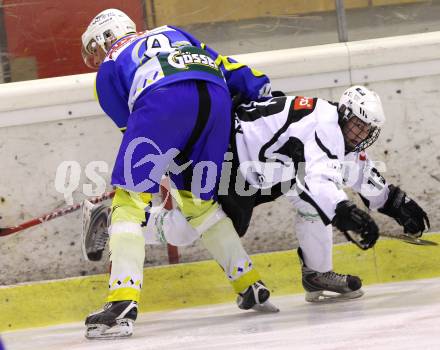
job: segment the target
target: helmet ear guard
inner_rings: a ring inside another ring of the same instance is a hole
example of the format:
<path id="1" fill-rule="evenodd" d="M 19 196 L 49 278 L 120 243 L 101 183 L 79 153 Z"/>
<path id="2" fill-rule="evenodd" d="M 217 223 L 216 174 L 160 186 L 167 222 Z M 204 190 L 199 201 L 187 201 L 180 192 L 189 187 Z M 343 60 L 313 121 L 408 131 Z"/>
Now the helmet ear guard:
<path id="1" fill-rule="evenodd" d="M 103 33 L 104 39 L 104 48 L 107 53 L 113 44 L 117 39 L 117 37 L 116 36 L 110 28 Z"/>
<path id="2" fill-rule="evenodd" d="M 338 107 L 338 111 L 339 119 L 338 121 L 341 126 L 343 126 L 352 116 L 352 110 L 344 104 Z"/>

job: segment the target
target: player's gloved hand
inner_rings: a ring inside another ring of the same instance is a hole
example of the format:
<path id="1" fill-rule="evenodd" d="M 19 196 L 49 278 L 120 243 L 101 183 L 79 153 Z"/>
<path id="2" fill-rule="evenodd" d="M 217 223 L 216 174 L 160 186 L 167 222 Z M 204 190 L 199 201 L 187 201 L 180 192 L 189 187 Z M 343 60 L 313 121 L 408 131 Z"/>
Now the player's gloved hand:
<path id="1" fill-rule="evenodd" d="M 378 209 L 378 211 L 395 219 L 400 225 L 404 227 L 404 232 L 415 236 L 416 237 L 420 237 L 427 227 L 429 230 L 430 226 L 429 219 L 426 212 L 413 200 L 408 197 L 405 192 L 398 187 L 393 185 L 389 185 L 389 193 L 388 198 L 383 208 Z"/>
<path id="2" fill-rule="evenodd" d="M 274 97 L 282 97 L 287 95 L 282 91 L 278 90 L 273 91 L 271 93 L 273 98 Z"/>
<path id="3" fill-rule="evenodd" d="M 232 97 L 232 106 L 231 104 L 232 113 L 234 113 L 238 106 L 246 101 L 241 93 L 238 93 Z"/>
<path id="4" fill-rule="evenodd" d="M 359 247 L 364 250 L 368 249 L 374 246 L 379 236 L 378 228 L 376 224 L 369 214 L 361 210 L 353 202 L 346 200 L 337 204 L 336 211 L 335 209 L 336 214 L 332 221 L 333 226 L 334 226 L 344 233 L 345 236 Z M 351 234 L 347 231 L 353 231 L 358 235 L 357 237 Z"/>

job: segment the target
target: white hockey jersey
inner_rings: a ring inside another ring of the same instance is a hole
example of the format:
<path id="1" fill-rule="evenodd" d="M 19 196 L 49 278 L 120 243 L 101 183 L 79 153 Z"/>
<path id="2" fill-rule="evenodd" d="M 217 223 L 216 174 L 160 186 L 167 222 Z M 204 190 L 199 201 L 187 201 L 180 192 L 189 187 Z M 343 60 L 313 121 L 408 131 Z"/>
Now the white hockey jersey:
<path id="1" fill-rule="evenodd" d="M 321 99 L 296 96 L 276 97 L 261 103 L 254 102 L 238 107 L 235 118 L 235 141 L 241 172 L 249 184 L 260 189 L 269 189 L 278 184 L 296 182 L 295 192 L 303 199 L 314 206 L 327 226 L 334 217 L 336 205 L 347 198 L 342 186 L 350 186 L 360 194 L 366 204 L 373 210 L 383 206 L 388 196 L 388 188 L 386 182 L 374 166 L 374 162 L 368 160 L 365 152 L 345 154 L 344 138 L 338 122 L 337 104 Z M 282 189 L 284 194 L 292 194 L 290 186 Z"/>

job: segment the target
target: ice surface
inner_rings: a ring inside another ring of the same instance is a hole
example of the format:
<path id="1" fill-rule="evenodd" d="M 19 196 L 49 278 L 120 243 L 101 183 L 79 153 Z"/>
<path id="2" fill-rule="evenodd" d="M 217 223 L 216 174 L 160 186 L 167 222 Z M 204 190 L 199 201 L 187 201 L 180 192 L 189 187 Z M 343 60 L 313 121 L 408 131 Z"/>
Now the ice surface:
<path id="1" fill-rule="evenodd" d="M 303 295 L 295 295 L 272 298 L 282 311 L 277 314 L 258 314 L 252 311 L 245 312 L 238 309 L 233 302 L 229 304 L 178 310 L 174 311 L 141 314 L 135 325 L 135 333 L 132 338 L 121 340 L 101 340 L 89 341 L 84 338 L 84 325 L 79 323 L 29 330 L 10 332 L 2 335 L 7 350 L 43 349 L 52 350 L 74 350 L 93 349 L 99 350 L 166 349 L 291 349 L 336 350 L 347 349 L 354 350 L 363 349 L 367 350 L 378 349 L 394 350 L 415 349 L 440 349 L 440 278 L 370 286 L 364 288 L 366 293 L 361 299 L 331 304 L 307 304 Z"/>

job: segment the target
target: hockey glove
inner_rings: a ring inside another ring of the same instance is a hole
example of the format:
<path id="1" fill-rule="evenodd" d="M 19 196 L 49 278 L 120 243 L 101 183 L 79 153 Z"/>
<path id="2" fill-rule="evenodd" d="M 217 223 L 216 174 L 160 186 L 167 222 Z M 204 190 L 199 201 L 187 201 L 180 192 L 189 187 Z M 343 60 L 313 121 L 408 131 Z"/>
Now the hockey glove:
<path id="1" fill-rule="evenodd" d="M 393 185 L 389 185 L 389 193 L 388 198 L 383 208 L 378 209 L 379 212 L 391 217 L 395 219 L 399 225 L 404 226 L 404 232 L 414 235 L 416 237 L 420 237 L 427 227 L 429 230 L 430 226 L 429 219 L 425 211 L 413 200 L 408 197 L 405 192 L 398 187 Z"/>
<path id="2" fill-rule="evenodd" d="M 272 91 L 271 93 L 273 98 L 274 97 L 283 97 L 287 95 L 282 91 L 276 90 L 277 91 Z"/>
<path id="3" fill-rule="evenodd" d="M 369 214 L 361 210 L 353 202 L 346 200 L 337 204 L 335 212 L 336 214 L 332 221 L 333 226 L 334 226 L 344 233 L 347 239 L 351 241 L 364 250 L 368 249 L 374 246 L 379 236 L 378 228 L 376 224 Z M 352 235 L 349 231 L 353 231 L 359 236 Z"/>
<path id="4" fill-rule="evenodd" d="M 245 102 L 245 100 L 242 94 L 240 93 L 238 93 L 232 97 L 232 102 L 231 106 L 233 116 L 235 112 L 235 111 L 238 107 L 241 104 Z"/>

